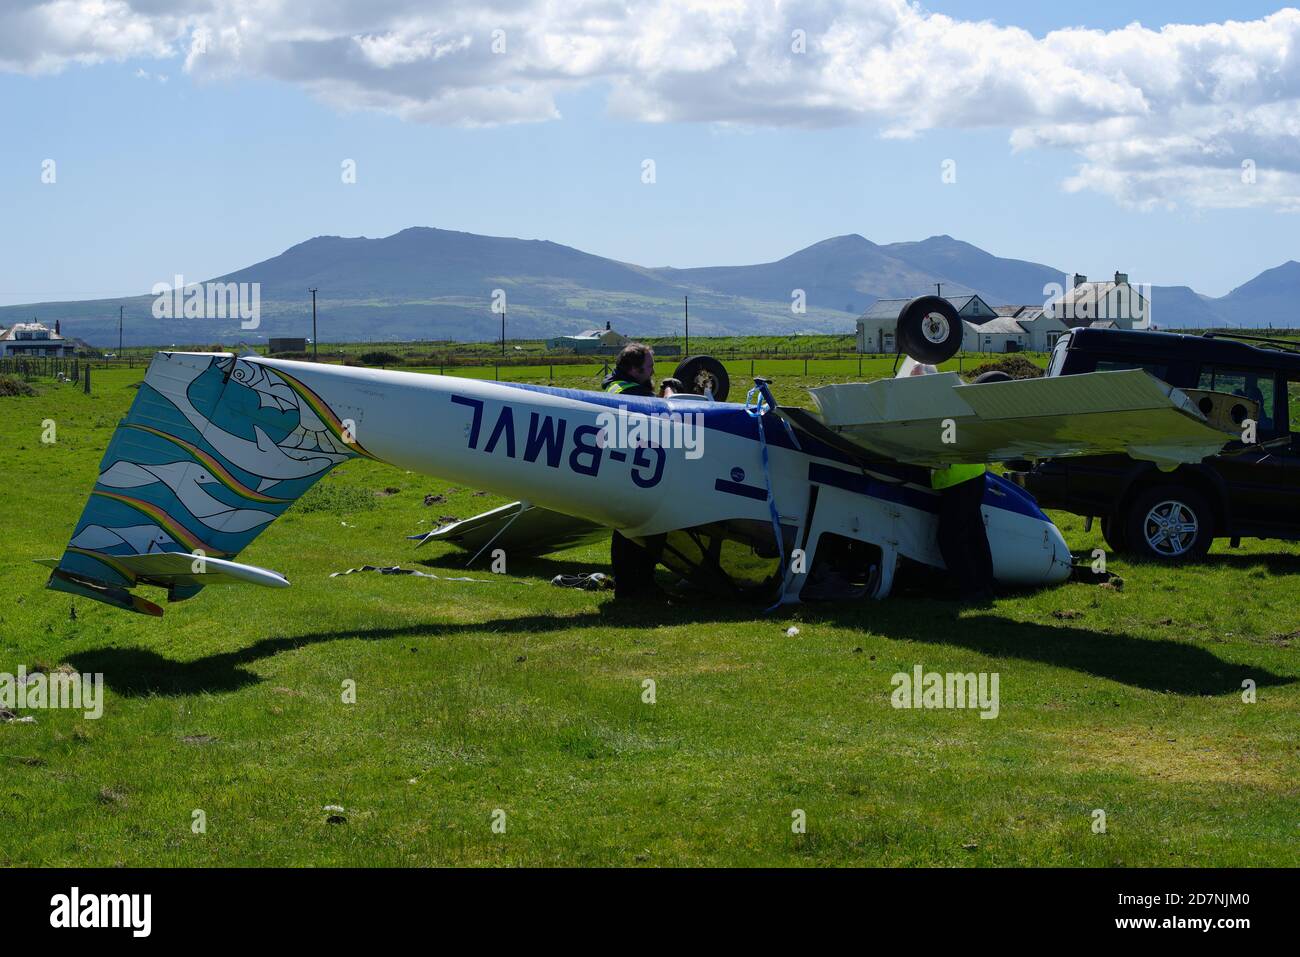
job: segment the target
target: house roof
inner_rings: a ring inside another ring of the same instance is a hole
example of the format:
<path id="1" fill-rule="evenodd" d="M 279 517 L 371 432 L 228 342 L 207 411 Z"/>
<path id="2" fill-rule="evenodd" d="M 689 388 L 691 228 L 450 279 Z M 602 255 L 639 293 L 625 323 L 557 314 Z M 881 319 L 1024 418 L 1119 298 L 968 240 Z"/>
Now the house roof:
<path id="1" fill-rule="evenodd" d="M 1045 311 L 1043 305 L 1019 305 L 1009 304 L 993 307 L 998 316 L 1029 320 L 1041 317 Z"/>
<path id="2" fill-rule="evenodd" d="M 1001 334 L 1022 335 L 1026 334 L 1026 330 L 1020 326 L 1016 319 L 1008 316 L 1000 316 L 986 320 L 982 324 L 966 323 L 970 328 L 980 334 Z"/>
<path id="3" fill-rule="evenodd" d="M 896 319 L 903 306 L 910 300 L 902 299 L 880 299 L 866 309 L 861 318 L 881 318 Z"/>
<path id="4" fill-rule="evenodd" d="M 896 319 L 904 306 L 913 300 L 910 298 L 879 299 L 865 310 L 859 318 L 864 319 Z M 984 302 L 977 294 L 953 297 L 944 297 L 959 313 L 975 301 Z"/>
<path id="5" fill-rule="evenodd" d="M 1127 282 L 1117 283 L 1113 281 L 1082 282 L 1067 290 L 1060 296 L 1053 300 L 1053 304 L 1059 303 L 1070 305 L 1082 301 L 1090 303 L 1095 303 L 1105 298 L 1112 291 L 1120 286 L 1127 287 L 1136 298 L 1135 302 L 1146 302 L 1139 290 Z"/>
<path id="6" fill-rule="evenodd" d="M 48 340 L 53 341 L 62 340 L 64 337 L 38 322 L 17 323 L 5 330 L 0 330 L 0 340 L 9 341 L 15 340 L 18 333 L 44 331 L 48 333 Z"/>

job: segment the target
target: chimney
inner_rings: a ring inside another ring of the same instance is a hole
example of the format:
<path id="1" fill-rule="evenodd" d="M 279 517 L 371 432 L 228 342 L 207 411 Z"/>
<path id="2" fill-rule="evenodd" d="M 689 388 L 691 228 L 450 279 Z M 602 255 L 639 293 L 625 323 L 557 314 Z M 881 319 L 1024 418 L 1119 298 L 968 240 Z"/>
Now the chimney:
<path id="1" fill-rule="evenodd" d="M 1128 274 L 1122 272 L 1116 271 L 1114 275 L 1114 281 L 1115 285 L 1128 284 Z"/>
<path id="2" fill-rule="evenodd" d="M 57 336 L 61 335 L 60 326 L 60 320 L 56 320 L 55 330 L 55 335 Z"/>
<path id="3" fill-rule="evenodd" d="M 611 321 L 607 320 L 606 325 L 606 331 L 610 331 L 611 329 Z"/>
<path id="4" fill-rule="evenodd" d="M 1073 286 L 1078 287 L 1088 282 L 1087 275 L 1076 273 L 1073 279 Z"/>

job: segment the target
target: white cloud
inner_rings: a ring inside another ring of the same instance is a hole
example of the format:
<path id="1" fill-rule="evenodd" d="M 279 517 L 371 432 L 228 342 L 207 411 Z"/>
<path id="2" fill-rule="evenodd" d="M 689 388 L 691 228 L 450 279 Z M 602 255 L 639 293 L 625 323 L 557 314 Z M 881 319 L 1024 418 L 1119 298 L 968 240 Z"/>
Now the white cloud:
<path id="1" fill-rule="evenodd" d="M 433 6 L 422 0 L 294 2 L 290 0 L 10 0 L 0 15 L 0 69 L 47 74 L 72 63 L 185 56 L 185 71 L 198 80 L 252 74 L 301 85 L 340 109 L 380 109 L 414 122 L 473 125 L 556 119 L 556 95 L 583 85 L 603 84 L 613 113 L 637 120 L 812 127 L 862 123 L 878 126 L 886 136 L 914 136 L 933 129 L 1008 128 L 1012 149 L 1061 148 L 1078 155 L 1078 167 L 1064 187 L 1102 192 L 1128 205 L 1256 206 L 1300 210 L 1300 11 L 1287 9 L 1256 21 L 1146 28 L 1135 23 L 1116 31 L 1067 29 L 1038 38 L 1019 28 L 934 15 L 905 0 L 713 0 L 492 0 Z M 791 51 L 796 29 L 806 34 L 806 53 Z M 1253 164 L 1253 183 L 1242 176 L 1245 161 Z"/>

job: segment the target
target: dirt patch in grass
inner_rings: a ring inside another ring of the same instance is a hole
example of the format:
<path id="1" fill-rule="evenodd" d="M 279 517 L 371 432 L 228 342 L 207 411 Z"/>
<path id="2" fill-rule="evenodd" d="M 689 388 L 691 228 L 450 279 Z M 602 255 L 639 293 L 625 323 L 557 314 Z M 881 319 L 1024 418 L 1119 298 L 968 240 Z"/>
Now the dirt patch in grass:
<path id="1" fill-rule="evenodd" d="M 1071 734 L 1055 734 L 1050 736 L 1074 757 L 1068 762 L 1077 769 L 1121 768 L 1139 777 L 1173 783 L 1234 784 L 1273 790 L 1293 786 L 1293 780 L 1280 768 L 1266 761 L 1249 741 L 1239 741 L 1239 750 L 1233 750 L 1228 742 L 1215 742 L 1175 732 L 1171 733 L 1159 729 L 1095 728 L 1081 730 Z"/>

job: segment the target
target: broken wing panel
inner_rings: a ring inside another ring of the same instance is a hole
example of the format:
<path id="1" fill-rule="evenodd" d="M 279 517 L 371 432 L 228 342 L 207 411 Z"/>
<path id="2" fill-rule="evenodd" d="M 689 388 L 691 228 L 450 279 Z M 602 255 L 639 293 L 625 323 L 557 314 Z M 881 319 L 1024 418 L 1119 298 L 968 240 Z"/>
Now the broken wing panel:
<path id="1" fill-rule="evenodd" d="M 981 384 L 964 384 L 956 372 L 856 384 L 832 385 L 810 390 L 826 426 L 869 451 L 905 462 L 928 466 L 1111 453 L 1123 453 L 1167 468 L 1198 461 L 1217 452 L 1237 434 L 1213 427 L 1185 394 L 1141 369 Z"/>
<path id="2" fill-rule="evenodd" d="M 536 506 L 529 507 L 519 514 L 520 503 L 515 502 L 442 527 L 422 536 L 420 544 L 430 541 L 448 542 L 475 554 L 499 533 L 492 546 L 502 548 L 509 554 L 543 554 L 562 550 L 597 540 L 609 534 L 609 530 L 599 524 Z M 508 523 L 510 527 L 502 532 Z"/>

